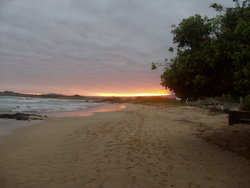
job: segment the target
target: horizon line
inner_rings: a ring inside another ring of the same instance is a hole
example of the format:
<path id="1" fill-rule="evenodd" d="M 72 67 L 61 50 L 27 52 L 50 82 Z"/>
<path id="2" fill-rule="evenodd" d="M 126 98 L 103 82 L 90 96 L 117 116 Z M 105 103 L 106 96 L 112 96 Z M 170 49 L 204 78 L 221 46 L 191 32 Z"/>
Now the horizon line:
<path id="1" fill-rule="evenodd" d="M 140 97 L 160 96 L 165 96 L 174 95 L 170 93 L 136 93 L 132 94 L 124 93 L 97 93 L 93 95 L 85 95 L 75 94 L 69 95 L 57 93 L 47 93 L 29 92 L 22 92 L 10 91 L 6 90 L 4 91 L 0 91 L 1 92 L 10 92 L 19 94 L 32 95 L 38 96 L 43 95 L 57 95 L 70 96 L 74 96 L 76 95 L 84 97 L 84 96 L 87 97 Z"/>

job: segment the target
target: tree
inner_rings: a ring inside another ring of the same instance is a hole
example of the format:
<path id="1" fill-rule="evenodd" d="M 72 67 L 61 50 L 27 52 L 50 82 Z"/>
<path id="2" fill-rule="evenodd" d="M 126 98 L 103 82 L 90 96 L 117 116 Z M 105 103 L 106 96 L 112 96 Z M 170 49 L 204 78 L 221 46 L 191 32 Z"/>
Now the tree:
<path id="1" fill-rule="evenodd" d="M 182 20 L 177 26 L 173 26 L 173 41 L 177 47 L 174 51 L 176 53 L 176 57 L 169 61 L 168 60 L 163 73 L 161 76 L 161 84 L 165 87 L 173 91 L 178 96 L 184 99 L 187 98 L 191 98 L 195 99 L 210 96 L 218 96 L 224 94 L 229 94 L 235 96 L 244 96 L 250 93 L 250 34 L 250 10 L 249 1 L 247 0 L 240 2 L 235 0 L 235 7 L 226 8 L 221 5 L 215 4 L 211 5 L 215 10 L 221 12 L 221 14 L 211 19 L 197 15 L 198 14 Z M 169 51 L 173 51 L 172 46 Z"/>
<path id="2" fill-rule="evenodd" d="M 250 93 L 250 1 L 244 1 L 241 3 L 238 1 L 236 1 L 236 7 L 232 8 L 227 8 L 224 15 L 221 19 L 221 31 L 218 35 L 218 39 L 220 43 L 224 44 L 224 47 L 220 47 L 227 53 L 228 60 L 231 64 L 232 74 L 233 78 L 232 79 L 234 87 L 233 94 L 239 96 L 245 96 Z"/>

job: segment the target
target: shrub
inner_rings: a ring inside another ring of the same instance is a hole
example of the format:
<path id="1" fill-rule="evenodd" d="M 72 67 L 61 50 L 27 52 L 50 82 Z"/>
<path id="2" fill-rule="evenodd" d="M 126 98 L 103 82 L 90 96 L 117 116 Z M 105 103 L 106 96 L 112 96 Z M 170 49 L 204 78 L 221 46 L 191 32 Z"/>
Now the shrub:
<path id="1" fill-rule="evenodd" d="M 215 99 L 221 102 L 228 102 L 235 103 L 239 103 L 240 101 L 238 97 L 233 97 L 230 95 L 221 95 L 223 96 L 215 97 Z"/>
<path id="2" fill-rule="evenodd" d="M 245 98 L 241 106 L 241 109 L 244 110 L 250 111 L 250 96 L 249 96 L 245 97 Z"/>

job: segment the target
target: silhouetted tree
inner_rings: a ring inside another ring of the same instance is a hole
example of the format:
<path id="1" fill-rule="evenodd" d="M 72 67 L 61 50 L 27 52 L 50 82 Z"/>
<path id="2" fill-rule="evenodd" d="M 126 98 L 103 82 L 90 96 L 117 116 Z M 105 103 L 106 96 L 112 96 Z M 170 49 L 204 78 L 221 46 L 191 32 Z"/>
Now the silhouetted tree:
<path id="1" fill-rule="evenodd" d="M 197 14 L 188 18 L 184 19 L 176 26 L 174 24 L 172 32 L 174 36 L 173 41 L 176 45 L 175 49 L 171 47 L 169 51 L 177 53 L 175 57 L 169 61 L 165 61 L 165 68 L 161 78 L 161 84 L 165 87 L 176 93 L 176 95 L 184 99 L 188 97 L 193 99 L 210 96 L 218 96 L 224 94 L 229 94 L 235 96 L 245 96 L 250 93 L 250 6 L 249 0 L 241 1 L 234 0 L 235 7 L 226 8 L 215 3 L 210 6 L 221 13 L 214 18 L 210 19 L 201 16 Z M 156 69 L 156 64 L 152 63 L 152 69 Z"/>

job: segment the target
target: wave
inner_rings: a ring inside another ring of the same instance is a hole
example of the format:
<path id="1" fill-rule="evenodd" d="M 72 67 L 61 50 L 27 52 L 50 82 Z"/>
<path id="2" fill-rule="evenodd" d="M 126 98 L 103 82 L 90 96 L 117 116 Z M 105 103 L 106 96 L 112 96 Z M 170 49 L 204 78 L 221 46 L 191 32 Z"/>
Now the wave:
<path id="1" fill-rule="evenodd" d="M 92 101 L 65 99 L 58 99 L 38 98 L 22 97 L 4 96 L 0 96 L 0 112 L 3 113 L 15 113 L 19 112 L 28 113 L 41 113 L 60 112 L 64 112 L 71 111 L 82 110 L 100 105 L 100 103 L 95 103 L 97 102 Z"/>

